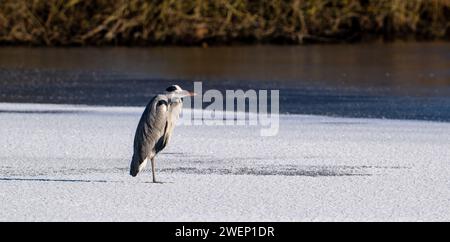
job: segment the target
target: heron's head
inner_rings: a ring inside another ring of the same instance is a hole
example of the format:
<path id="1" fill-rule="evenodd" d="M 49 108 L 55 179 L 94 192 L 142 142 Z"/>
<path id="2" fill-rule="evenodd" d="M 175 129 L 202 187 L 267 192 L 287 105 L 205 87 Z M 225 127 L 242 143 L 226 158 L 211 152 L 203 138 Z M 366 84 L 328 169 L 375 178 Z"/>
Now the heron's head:
<path id="1" fill-rule="evenodd" d="M 196 93 L 185 90 L 183 90 L 180 86 L 176 85 L 170 85 L 166 90 L 166 94 L 171 102 L 182 102 L 182 99 L 183 97 L 192 96 L 196 95 Z"/>

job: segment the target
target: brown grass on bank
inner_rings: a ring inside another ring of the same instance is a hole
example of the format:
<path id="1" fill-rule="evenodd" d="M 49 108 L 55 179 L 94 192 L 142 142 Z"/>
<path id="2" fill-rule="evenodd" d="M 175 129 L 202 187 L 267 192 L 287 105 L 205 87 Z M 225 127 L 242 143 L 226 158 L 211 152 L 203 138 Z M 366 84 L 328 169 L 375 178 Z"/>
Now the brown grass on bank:
<path id="1" fill-rule="evenodd" d="M 289 43 L 355 41 L 367 38 L 380 37 L 385 38 L 450 39 L 450 0 L 292 0 L 288 1 L 274 0 L 257 1 L 245 0 L 168 0 L 164 1 L 126 0 L 111 1 L 101 0 L 0 0 L 0 43 L 7 44 L 58 45 L 92 45 L 121 44 L 126 45 L 224 43 L 236 42 L 255 43 Z"/>

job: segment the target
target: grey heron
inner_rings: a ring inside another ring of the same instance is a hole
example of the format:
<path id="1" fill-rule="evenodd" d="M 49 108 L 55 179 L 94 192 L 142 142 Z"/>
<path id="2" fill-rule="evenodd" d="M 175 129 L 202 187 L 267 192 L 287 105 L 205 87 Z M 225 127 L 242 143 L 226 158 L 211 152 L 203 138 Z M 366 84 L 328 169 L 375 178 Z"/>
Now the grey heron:
<path id="1" fill-rule="evenodd" d="M 182 98 L 188 96 L 193 96 L 195 93 L 184 90 L 177 85 L 172 85 L 167 88 L 165 92 L 154 97 L 147 105 L 140 119 L 135 133 L 134 144 L 134 151 L 130 167 L 130 175 L 134 177 L 146 166 L 148 160 L 152 161 L 151 162 L 153 182 L 156 182 L 155 175 L 155 157 L 159 152 L 165 148 L 168 143 L 173 132 L 174 127 L 182 108 Z"/>

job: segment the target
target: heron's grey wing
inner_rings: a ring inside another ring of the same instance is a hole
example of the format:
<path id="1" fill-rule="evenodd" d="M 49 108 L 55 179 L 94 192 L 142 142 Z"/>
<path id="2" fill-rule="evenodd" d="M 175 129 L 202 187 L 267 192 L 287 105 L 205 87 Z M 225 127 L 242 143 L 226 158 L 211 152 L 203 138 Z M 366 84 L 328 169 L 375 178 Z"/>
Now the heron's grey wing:
<path id="1" fill-rule="evenodd" d="M 136 131 L 134 143 L 134 154 L 141 164 L 145 159 L 156 154 L 155 147 L 160 138 L 164 136 L 165 129 L 167 124 L 168 108 L 168 102 L 166 96 L 158 95 L 148 104 L 141 118 Z"/>

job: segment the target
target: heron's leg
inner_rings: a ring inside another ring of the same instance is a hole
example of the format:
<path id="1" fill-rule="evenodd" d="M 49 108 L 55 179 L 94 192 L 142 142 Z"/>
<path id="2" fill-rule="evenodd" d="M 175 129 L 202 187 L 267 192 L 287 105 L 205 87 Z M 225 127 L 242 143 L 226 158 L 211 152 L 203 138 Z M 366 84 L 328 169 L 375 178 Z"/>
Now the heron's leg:
<path id="1" fill-rule="evenodd" d="M 155 172 L 155 159 L 154 156 L 151 160 L 152 172 L 153 183 L 156 183 Z"/>

